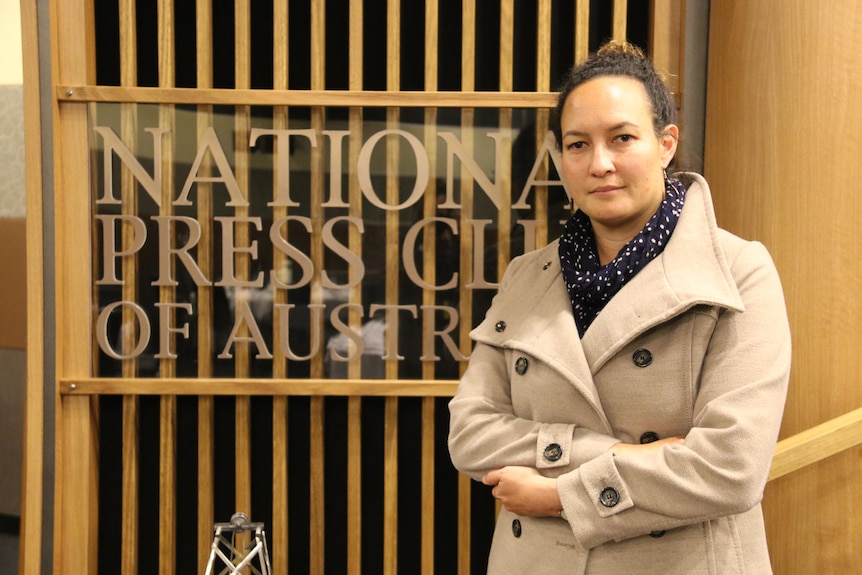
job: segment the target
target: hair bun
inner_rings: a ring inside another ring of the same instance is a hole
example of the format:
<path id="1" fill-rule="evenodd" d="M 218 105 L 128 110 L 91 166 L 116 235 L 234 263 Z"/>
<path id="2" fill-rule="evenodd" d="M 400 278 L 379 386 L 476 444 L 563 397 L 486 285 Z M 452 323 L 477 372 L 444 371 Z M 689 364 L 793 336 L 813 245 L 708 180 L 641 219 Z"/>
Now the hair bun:
<path id="1" fill-rule="evenodd" d="M 626 41 L 614 40 L 610 40 L 601 46 L 595 54 L 600 56 L 612 54 L 623 54 L 647 60 L 648 59 L 643 49 L 636 45 Z"/>

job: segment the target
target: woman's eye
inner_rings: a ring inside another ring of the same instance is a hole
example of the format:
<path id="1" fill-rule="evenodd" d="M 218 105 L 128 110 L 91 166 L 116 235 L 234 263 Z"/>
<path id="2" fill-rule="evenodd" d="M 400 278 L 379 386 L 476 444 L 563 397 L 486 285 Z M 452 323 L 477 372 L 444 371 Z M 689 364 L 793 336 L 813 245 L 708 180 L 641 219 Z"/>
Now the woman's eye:
<path id="1" fill-rule="evenodd" d="M 578 150 L 583 148 L 585 146 L 585 142 L 581 141 L 575 141 L 577 142 L 572 142 L 567 145 L 568 150 L 569 149 L 574 149 Z"/>
<path id="2" fill-rule="evenodd" d="M 616 137 L 617 140 L 623 142 L 628 142 L 632 140 L 634 136 L 627 134 L 623 134 Z"/>

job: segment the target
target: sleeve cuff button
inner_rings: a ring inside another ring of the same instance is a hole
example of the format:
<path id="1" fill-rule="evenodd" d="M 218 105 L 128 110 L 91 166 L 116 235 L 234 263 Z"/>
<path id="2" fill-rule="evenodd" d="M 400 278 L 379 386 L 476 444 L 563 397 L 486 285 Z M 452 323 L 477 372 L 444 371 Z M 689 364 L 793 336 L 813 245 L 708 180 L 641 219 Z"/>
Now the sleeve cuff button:
<path id="1" fill-rule="evenodd" d="M 554 462 L 560 460 L 562 456 L 563 452 L 562 448 L 559 444 L 553 443 L 544 448 L 543 455 L 546 460 Z"/>
<path id="2" fill-rule="evenodd" d="M 600 503 L 604 506 L 610 508 L 616 506 L 619 502 L 620 498 L 620 494 L 615 488 L 611 487 L 605 487 L 601 492 L 599 499 Z"/>

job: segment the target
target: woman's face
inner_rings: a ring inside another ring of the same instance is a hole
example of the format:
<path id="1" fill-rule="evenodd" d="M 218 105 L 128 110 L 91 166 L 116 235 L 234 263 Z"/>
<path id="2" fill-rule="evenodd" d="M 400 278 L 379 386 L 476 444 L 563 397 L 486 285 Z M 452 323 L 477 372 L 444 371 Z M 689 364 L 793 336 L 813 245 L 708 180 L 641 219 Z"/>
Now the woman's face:
<path id="1" fill-rule="evenodd" d="M 659 207 L 664 195 L 663 170 L 672 159 L 677 146 L 678 128 L 669 124 L 659 138 L 655 134 L 650 105 L 646 91 L 640 82 L 629 77 L 609 76 L 590 80 L 575 88 L 569 95 L 563 108 L 561 118 L 563 179 L 576 206 L 589 216 L 596 230 L 631 237 L 637 234 Z"/>

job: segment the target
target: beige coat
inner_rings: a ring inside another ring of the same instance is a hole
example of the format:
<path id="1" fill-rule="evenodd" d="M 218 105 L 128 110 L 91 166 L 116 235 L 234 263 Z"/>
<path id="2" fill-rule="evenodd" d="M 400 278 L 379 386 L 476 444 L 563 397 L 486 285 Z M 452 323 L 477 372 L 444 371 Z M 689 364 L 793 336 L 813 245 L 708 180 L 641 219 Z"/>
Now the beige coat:
<path id="1" fill-rule="evenodd" d="M 489 574 L 662 574 L 762 575 L 771 573 L 760 504 L 782 416 L 790 365 L 790 336 L 781 286 L 771 258 L 762 244 L 744 241 L 716 227 L 708 186 L 699 175 L 686 175 L 688 191 L 681 218 L 664 252 L 636 275 L 608 304 L 580 340 L 560 270 L 557 242 L 511 261 L 487 317 L 471 334 L 476 343 L 469 365 L 451 403 L 450 452 L 455 467 L 478 480 L 489 470 L 508 465 L 532 466 L 557 479 L 564 510 L 564 518 L 531 518 L 500 512 L 489 558 Z M 618 441 L 634 443 L 677 435 L 685 436 L 685 445 L 665 446 L 651 453 L 611 455 L 607 449 Z"/>

